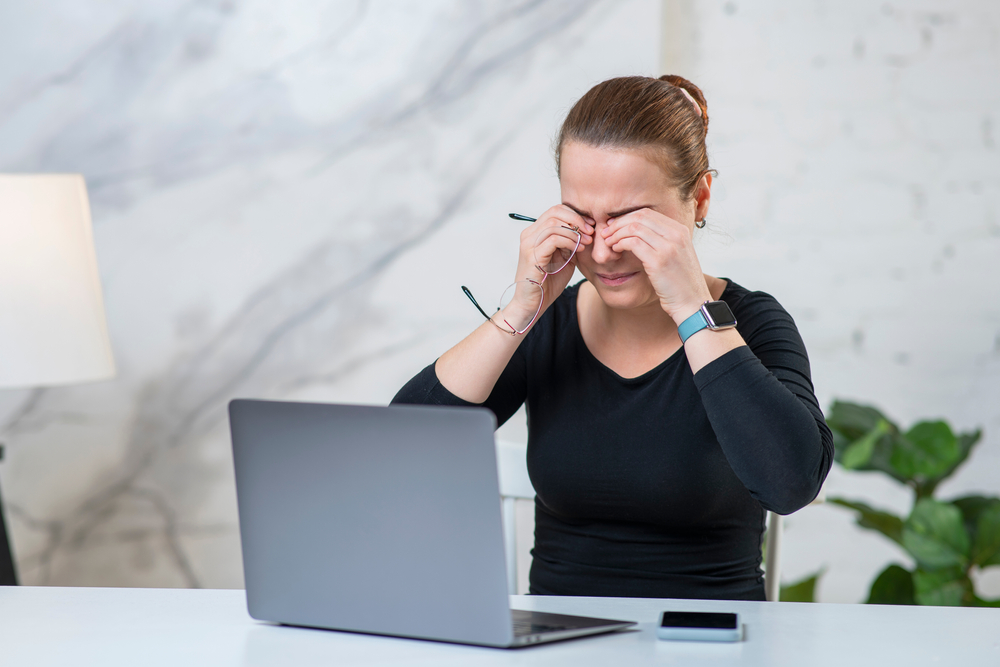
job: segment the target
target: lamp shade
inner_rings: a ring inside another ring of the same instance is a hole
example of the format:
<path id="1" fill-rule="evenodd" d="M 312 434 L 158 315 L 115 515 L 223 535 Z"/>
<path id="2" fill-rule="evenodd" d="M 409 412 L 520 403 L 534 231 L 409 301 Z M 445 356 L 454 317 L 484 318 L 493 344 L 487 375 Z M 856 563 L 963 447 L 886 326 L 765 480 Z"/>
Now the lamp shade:
<path id="1" fill-rule="evenodd" d="M 0 388 L 45 386 L 100 380 L 114 376 L 115 368 L 107 327 L 93 239 L 89 204 L 83 176 L 74 174 L 49 174 L 45 175 L 0 175 Z"/>

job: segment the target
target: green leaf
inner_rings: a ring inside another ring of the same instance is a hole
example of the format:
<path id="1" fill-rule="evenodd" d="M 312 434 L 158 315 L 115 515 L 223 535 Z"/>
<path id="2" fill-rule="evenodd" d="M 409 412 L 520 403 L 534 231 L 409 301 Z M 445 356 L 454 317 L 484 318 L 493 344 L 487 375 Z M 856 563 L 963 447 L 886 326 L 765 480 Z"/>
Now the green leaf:
<path id="1" fill-rule="evenodd" d="M 903 483 L 909 483 L 910 479 L 899 474 L 891 464 L 890 460 L 895 441 L 900 437 L 898 427 L 875 408 L 846 402 L 836 401 L 831 408 L 827 419 L 834 436 L 835 460 L 849 469 L 881 471 Z M 880 431 L 881 437 L 877 436 Z"/>
<path id="2" fill-rule="evenodd" d="M 839 462 L 844 450 L 853 440 L 837 430 L 831 429 L 831 430 L 835 452 L 835 460 Z"/>
<path id="3" fill-rule="evenodd" d="M 779 601 L 796 602 L 815 602 L 815 588 L 819 578 L 820 578 L 826 569 L 822 569 L 814 574 L 794 583 L 780 586 Z"/>
<path id="4" fill-rule="evenodd" d="M 872 584 L 867 604 L 881 604 L 912 605 L 916 604 L 913 577 L 911 572 L 896 564 L 892 564 L 882 571 Z"/>
<path id="5" fill-rule="evenodd" d="M 931 496 L 938 484 L 953 474 L 961 464 L 965 462 L 969 456 L 973 447 L 982 438 L 982 430 L 958 434 L 957 443 L 958 454 L 954 462 L 941 473 L 930 479 L 919 481 L 915 484 L 918 498 Z"/>
<path id="6" fill-rule="evenodd" d="M 860 438 L 874 429 L 880 421 L 888 421 L 884 415 L 874 407 L 861 405 L 843 401 L 835 401 L 828 412 L 827 422 L 831 429 L 844 435 L 849 443 Z"/>
<path id="7" fill-rule="evenodd" d="M 876 443 L 890 431 L 891 427 L 886 420 L 881 419 L 873 429 L 860 438 L 849 444 L 844 450 L 840 462 L 845 469 L 857 469 L 868 464 L 872 457 Z"/>
<path id="8" fill-rule="evenodd" d="M 918 603 L 922 605 L 953 606 L 961 606 L 967 602 L 972 603 L 974 598 L 972 583 L 961 567 L 950 567 L 928 571 L 918 568 L 913 574 L 915 597 Z"/>
<path id="9" fill-rule="evenodd" d="M 970 560 L 977 564 L 990 560 L 988 546 L 990 542 L 985 534 L 983 538 L 979 538 L 979 528 L 978 524 L 980 515 L 987 510 L 996 507 L 1000 507 L 1000 498 L 974 495 L 951 499 L 949 502 L 959 508 L 962 514 L 965 527 L 970 536 L 972 547 L 970 551 Z M 987 528 L 983 533 L 988 533 L 991 529 Z"/>
<path id="10" fill-rule="evenodd" d="M 970 555 L 972 563 L 981 567 L 985 567 L 993 565 L 1000 565 L 1000 499 L 996 499 L 997 503 L 979 513 L 974 534 Z"/>
<path id="11" fill-rule="evenodd" d="M 970 454 L 972 449 L 980 440 L 982 436 L 982 430 L 978 428 L 976 431 L 958 434 L 958 444 L 959 456 L 949 469 L 941 476 L 942 479 L 953 473 L 958 466 L 965 462 Z"/>
<path id="12" fill-rule="evenodd" d="M 890 513 L 875 509 L 864 503 L 838 498 L 830 498 L 827 502 L 848 508 L 858 512 L 857 523 L 861 527 L 879 532 L 899 544 L 903 544 L 903 527 L 904 523 L 902 519 Z"/>
<path id="13" fill-rule="evenodd" d="M 828 413 L 827 422 L 833 432 L 836 461 L 848 469 L 867 471 L 879 471 L 913 488 L 918 499 L 932 497 L 937 486 L 954 472 L 968 457 L 973 447 L 981 438 L 981 430 L 956 436 L 944 421 L 927 421 L 916 424 L 904 435 L 900 433 L 899 428 L 875 407 L 835 400 Z M 881 437 L 867 437 L 884 422 L 889 427 Z"/>
<path id="14" fill-rule="evenodd" d="M 944 503 L 931 499 L 919 500 L 904 525 L 902 539 L 903 545 L 924 569 L 934 569 L 955 566 L 965 567 L 968 562 L 970 547 L 969 535 L 964 525 L 962 514 L 959 508 L 949 503 Z"/>
<path id="15" fill-rule="evenodd" d="M 958 507 L 962 514 L 967 528 L 970 532 L 974 531 L 980 513 L 996 505 L 1000 505 L 1000 498 L 976 495 L 970 495 L 949 500 L 948 502 Z"/>
<path id="16" fill-rule="evenodd" d="M 921 478 L 925 479 L 937 477 L 947 471 L 959 457 L 960 453 L 957 439 L 948 424 L 942 421 L 921 422 L 912 427 L 902 438 L 896 439 L 890 457 L 891 465 L 903 476 L 909 478 Z"/>

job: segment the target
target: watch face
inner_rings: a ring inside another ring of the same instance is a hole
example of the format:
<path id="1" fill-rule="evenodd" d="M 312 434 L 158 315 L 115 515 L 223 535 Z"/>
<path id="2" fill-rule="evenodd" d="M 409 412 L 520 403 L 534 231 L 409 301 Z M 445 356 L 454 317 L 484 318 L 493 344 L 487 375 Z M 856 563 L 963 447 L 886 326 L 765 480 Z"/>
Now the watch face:
<path id="1" fill-rule="evenodd" d="M 704 307 L 709 316 L 711 328 L 730 327 L 736 325 L 736 320 L 727 303 L 723 301 L 713 301 L 705 304 Z"/>

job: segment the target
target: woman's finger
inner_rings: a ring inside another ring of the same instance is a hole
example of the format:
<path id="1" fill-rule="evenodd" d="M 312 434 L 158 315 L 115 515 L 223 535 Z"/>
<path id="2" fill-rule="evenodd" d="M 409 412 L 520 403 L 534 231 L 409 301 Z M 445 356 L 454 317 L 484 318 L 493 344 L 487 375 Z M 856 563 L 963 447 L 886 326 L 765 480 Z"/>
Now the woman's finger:
<path id="1" fill-rule="evenodd" d="M 620 251 L 615 247 L 623 240 L 629 238 L 638 238 L 651 247 L 655 249 L 663 248 L 667 244 L 667 240 L 658 233 L 649 227 L 636 221 L 618 227 L 617 230 L 605 238 L 605 244 L 617 252 Z"/>
<path id="2" fill-rule="evenodd" d="M 593 239 L 593 232 L 588 232 L 586 228 L 565 221 L 553 219 L 550 224 L 540 229 L 535 238 L 535 245 L 538 246 L 545 237 L 556 234 L 575 241 L 579 237 L 583 243 L 589 244 Z"/>
<path id="3" fill-rule="evenodd" d="M 543 232 L 544 239 L 534 247 L 535 265 L 550 273 L 555 271 L 567 262 L 582 243 L 581 235 L 564 228 L 554 230 L 550 233 Z"/>
<path id="4" fill-rule="evenodd" d="M 612 249 L 615 253 L 629 252 L 636 256 L 644 266 L 648 272 L 651 266 L 655 266 L 658 255 L 657 250 L 651 246 L 644 240 L 635 236 L 630 236 L 623 239 L 614 245 Z"/>
<path id="5" fill-rule="evenodd" d="M 601 233 L 607 239 L 622 228 L 632 224 L 642 224 L 661 236 L 668 237 L 679 230 L 688 230 L 682 224 L 664 215 L 650 209 L 641 209 L 616 218 L 611 219 Z"/>
<path id="6" fill-rule="evenodd" d="M 557 205 L 549 209 L 540 216 L 536 224 L 540 230 L 546 224 L 557 224 L 578 228 L 583 234 L 594 234 L 594 228 L 593 224 L 565 205 Z"/>
<path id="7" fill-rule="evenodd" d="M 567 224 L 557 224 L 553 223 L 540 230 L 532 243 L 535 248 L 540 248 L 551 239 L 563 239 L 575 246 L 578 239 L 583 243 L 592 242 L 592 236 L 587 235 L 581 230 Z M 583 237 L 587 237 L 586 242 Z"/>
<path id="8" fill-rule="evenodd" d="M 555 216 L 571 226 L 576 226 L 583 232 L 592 234 L 594 230 L 593 223 L 582 216 L 572 209 L 565 205 L 561 204 L 551 209 Z"/>
<path id="9" fill-rule="evenodd" d="M 521 234 L 521 243 L 523 249 L 539 247 L 549 236 L 558 236 L 563 237 L 575 243 L 576 239 L 580 238 L 582 244 L 591 244 L 594 237 L 572 223 L 555 218 L 550 218 L 545 221 L 540 221 L 524 229 Z"/>

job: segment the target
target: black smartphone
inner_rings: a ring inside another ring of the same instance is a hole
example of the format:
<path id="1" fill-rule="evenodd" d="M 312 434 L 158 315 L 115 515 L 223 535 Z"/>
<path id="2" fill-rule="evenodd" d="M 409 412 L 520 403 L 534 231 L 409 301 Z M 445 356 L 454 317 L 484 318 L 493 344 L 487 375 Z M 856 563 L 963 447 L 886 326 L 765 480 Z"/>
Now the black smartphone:
<path id="1" fill-rule="evenodd" d="M 738 614 L 723 612 L 698 612 L 664 611 L 661 615 L 657 634 L 658 638 L 667 640 L 706 641 L 728 642 L 741 641 L 743 633 Z"/>

